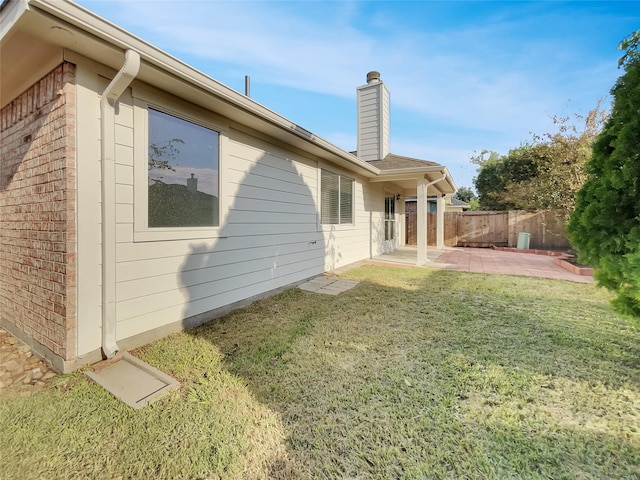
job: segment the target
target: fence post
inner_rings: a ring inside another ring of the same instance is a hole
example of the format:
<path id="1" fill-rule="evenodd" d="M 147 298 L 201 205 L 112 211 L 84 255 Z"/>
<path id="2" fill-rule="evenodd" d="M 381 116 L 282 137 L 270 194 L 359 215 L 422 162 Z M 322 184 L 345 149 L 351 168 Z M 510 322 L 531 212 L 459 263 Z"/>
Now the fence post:
<path id="1" fill-rule="evenodd" d="M 508 247 L 514 247 L 516 246 L 518 231 L 517 233 L 518 213 L 519 212 L 510 210 L 508 212 Z"/>

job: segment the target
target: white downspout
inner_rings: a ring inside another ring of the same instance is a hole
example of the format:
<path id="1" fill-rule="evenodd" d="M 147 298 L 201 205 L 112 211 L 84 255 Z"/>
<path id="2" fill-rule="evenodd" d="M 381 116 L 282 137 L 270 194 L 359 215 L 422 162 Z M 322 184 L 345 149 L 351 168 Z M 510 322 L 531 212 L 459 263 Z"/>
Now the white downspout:
<path id="1" fill-rule="evenodd" d="M 139 72 L 140 62 L 140 56 L 136 51 L 126 50 L 124 64 L 103 92 L 100 104 L 101 116 L 101 193 L 102 257 L 102 348 L 105 358 L 112 358 L 119 350 L 116 341 L 116 291 L 115 258 L 116 242 L 115 193 L 115 108 L 117 101 Z"/>
<path id="2" fill-rule="evenodd" d="M 447 179 L 447 172 L 442 177 L 427 183 L 418 185 L 418 233 L 418 252 L 417 265 L 421 266 L 428 263 L 427 252 L 427 227 L 428 229 L 427 220 L 427 210 L 426 206 L 427 204 L 428 188 L 433 185 Z M 424 222 L 424 227 L 420 227 L 422 222 Z M 421 234 L 421 230 L 423 230 L 422 236 Z"/>

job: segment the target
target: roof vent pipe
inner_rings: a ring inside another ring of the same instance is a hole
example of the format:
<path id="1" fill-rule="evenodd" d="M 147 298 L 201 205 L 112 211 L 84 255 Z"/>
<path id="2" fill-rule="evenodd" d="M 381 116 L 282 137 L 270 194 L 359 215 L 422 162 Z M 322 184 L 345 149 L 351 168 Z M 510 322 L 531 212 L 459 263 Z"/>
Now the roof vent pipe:
<path id="1" fill-rule="evenodd" d="M 245 75 L 245 96 L 250 97 L 250 77 L 249 75 Z"/>
<path id="2" fill-rule="evenodd" d="M 375 71 L 371 71 L 366 75 L 367 84 L 377 83 L 380 82 L 380 72 Z"/>

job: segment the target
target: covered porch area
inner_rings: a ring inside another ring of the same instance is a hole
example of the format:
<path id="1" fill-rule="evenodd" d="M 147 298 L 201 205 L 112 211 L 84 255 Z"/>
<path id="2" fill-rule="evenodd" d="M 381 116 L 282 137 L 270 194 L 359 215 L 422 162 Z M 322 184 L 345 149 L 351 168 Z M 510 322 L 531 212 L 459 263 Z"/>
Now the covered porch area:
<path id="1" fill-rule="evenodd" d="M 404 245 L 391 252 L 379 255 L 372 258 L 372 261 L 384 263 L 416 266 L 417 250 L 417 246 Z M 444 253 L 444 250 L 433 248 L 427 248 L 427 262 L 431 264 L 435 263 L 438 258 Z"/>
<path id="2" fill-rule="evenodd" d="M 385 254 L 398 252 L 398 256 L 403 259 L 410 259 L 414 265 L 424 265 L 434 260 L 444 248 L 444 225 L 445 195 L 456 193 L 456 186 L 447 168 L 437 163 L 389 154 L 384 160 L 369 162 L 381 170 L 380 176 L 368 180 L 372 183 L 383 183 L 385 191 L 394 192 L 398 203 L 395 216 L 398 222 L 399 248 Z M 417 247 L 406 247 L 405 203 L 406 197 L 415 197 L 417 202 Z M 435 249 L 427 246 L 428 196 L 436 199 L 436 242 Z"/>

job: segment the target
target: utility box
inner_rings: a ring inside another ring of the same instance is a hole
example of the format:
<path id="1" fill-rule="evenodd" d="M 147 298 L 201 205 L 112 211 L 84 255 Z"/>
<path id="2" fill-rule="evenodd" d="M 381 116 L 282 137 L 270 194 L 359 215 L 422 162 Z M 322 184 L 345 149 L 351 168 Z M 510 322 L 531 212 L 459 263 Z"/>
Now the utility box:
<path id="1" fill-rule="evenodd" d="M 529 249 L 530 241 L 531 234 L 529 233 L 524 232 L 520 232 L 518 236 L 517 247 L 517 249 Z"/>

